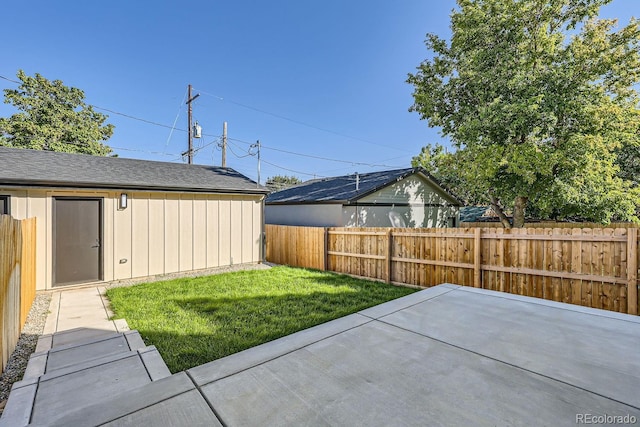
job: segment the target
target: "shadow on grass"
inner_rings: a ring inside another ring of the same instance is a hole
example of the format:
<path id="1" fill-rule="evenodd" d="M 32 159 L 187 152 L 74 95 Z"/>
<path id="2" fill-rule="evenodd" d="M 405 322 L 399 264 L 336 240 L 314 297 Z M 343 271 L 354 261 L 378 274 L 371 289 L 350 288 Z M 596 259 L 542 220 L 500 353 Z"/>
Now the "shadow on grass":
<path id="1" fill-rule="evenodd" d="M 355 293 L 328 293 L 318 292 L 313 294 L 230 298 L 202 297 L 175 299 L 164 302 L 175 306 L 177 310 L 188 312 L 188 316 L 210 325 L 206 332 L 192 333 L 187 329 L 182 333 L 169 332 L 161 327 L 137 329 L 148 344 L 152 344 L 157 347 L 172 373 L 180 371 L 209 362 L 325 322 L 345 316 L 383 302 L 378 298 Z"/>
<path id="2" fill-rule="evenodd" d="M 413 290 L 326 272 L 285 267 L 276 267 L 265 271 L 240 272 L 223 275 L 154 283 L 110 290 L 108 294 L 117 317 L 124 317 L 131 328 L 139 331 L 146 343 L 157 347 L 171 371 L 176 372 L 206 363 L 249 348 L 411 293 Z"/>

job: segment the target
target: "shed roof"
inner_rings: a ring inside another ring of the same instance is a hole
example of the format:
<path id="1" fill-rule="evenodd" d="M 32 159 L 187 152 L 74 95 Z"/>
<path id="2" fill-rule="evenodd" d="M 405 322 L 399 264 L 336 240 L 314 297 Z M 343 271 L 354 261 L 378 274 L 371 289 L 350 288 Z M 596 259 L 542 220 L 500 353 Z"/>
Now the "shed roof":
<path id="1" fill-rule="evenodd" d="M 341 203 L 345 204 L 352 203 L 361 198 L 412 175 L 418 174 L 431 183 L 435 188 L 439 189 L 455 204 L 462 204 L 459 200 L 446 189 L 441 186 L 435 179 L 422 168 L 407 168 L 403 169 L 391 170 L 356 175 L 356 174 L 312 180 L 303 183 L 283 190 L 272 193 L 267 197 L 266 204 L 299 204 L 322 203 Z M 356 179 L 359 184 L 356 186 Z"/>
<path id="2" fill-rule="evenodd" d="M 0 147 L 0 184 L 10 185 L 54 187 L 156 190 L 199 192 L 212 192 L 263 194 L 269 191 L 265 188 L 260 186 L 245 176 L 230 168 L 163 162 L 111 157 L 106 157 L 35 150 Z"/>

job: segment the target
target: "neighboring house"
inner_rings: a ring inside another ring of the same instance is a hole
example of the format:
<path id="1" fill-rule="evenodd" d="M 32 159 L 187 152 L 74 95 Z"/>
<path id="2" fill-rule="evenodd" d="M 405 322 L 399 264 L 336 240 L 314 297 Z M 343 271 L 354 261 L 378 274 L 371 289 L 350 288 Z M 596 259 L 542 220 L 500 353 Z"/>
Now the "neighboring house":
<path id="1" fill-rule="evenodd" d="M 267 190 L 234 170 L 227 168 L 29 150 L 0 147 L 0 209 L 18 219 L 37 217 L 36 273 L 38 290 L 68 285 L 110 281 L 184 272 L 234 264 L 258 262 L 262 261 L 263 205 Z"/>
<path id="2" fill-rule="evenodd" d="M 460 208 L 460 222 L 465 223 L 484 222 L 490 220 L 495 219 L 495 216 L 491 207 L 485 206 L 465 206 Z"/>
<path id="3" fill-rule="evenodd" d="M 266 202 L 265 215 L 265 222 L 269 224 L 315 226 L 376 227 L 458 227 L 460 201 L 436 182 L 434 178 L 421 168 L 402 169 L 313 180 L 269 195 Z"/>

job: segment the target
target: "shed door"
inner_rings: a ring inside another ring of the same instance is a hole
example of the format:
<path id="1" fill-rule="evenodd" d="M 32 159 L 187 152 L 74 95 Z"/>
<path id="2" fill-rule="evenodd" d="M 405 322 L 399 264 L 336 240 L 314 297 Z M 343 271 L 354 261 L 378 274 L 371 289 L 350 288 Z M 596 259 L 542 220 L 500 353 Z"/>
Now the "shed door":
<path id="1" fill-rule="evenodd" d="M 102 199 L 58 198 L 54 198 L 53 222 L 53 286 L 69 285 L 75 283 L 92 282 L 102 280 Z"/>

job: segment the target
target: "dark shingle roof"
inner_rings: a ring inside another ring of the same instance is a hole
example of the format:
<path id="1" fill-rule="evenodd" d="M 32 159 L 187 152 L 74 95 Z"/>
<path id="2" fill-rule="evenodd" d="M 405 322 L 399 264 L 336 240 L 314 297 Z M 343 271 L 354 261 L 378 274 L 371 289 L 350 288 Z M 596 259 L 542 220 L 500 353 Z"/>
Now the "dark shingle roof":
<path id="1" fill-rule="evenodd" d="M 478 222 L 487 212 L 490 208 L 486 206 L 468 206 L 460 208 L 460 222 Z"/>
<path id="2" fill-rule="evenodd" d="M 268 193 L 266 188 L 257 186 L 255 182 L 230 168 L 129 159 L 11 148 L 0 147 L 0 184 L 35 186 L 48 186 L 82 188 L 104 188 L 206 192 L 211 191 L 233 193 Z"/>
<path id="3" fill-rule="evenodd" d="M 350 203 L 404 178 L 416 173 L 420 174 L 436 186 L 442 188 L 426 171 L 420 168 L 407 168 L 362 174 L 359 174 L 359 185 L 356 191 L 356 174 L 312 180 L 283 190 L 272 193 L 267 197 L 266 204 L 275 204 L 316 203 Z M 458 203 L 458 199 L 443 188 L 443 192 Z"/>

